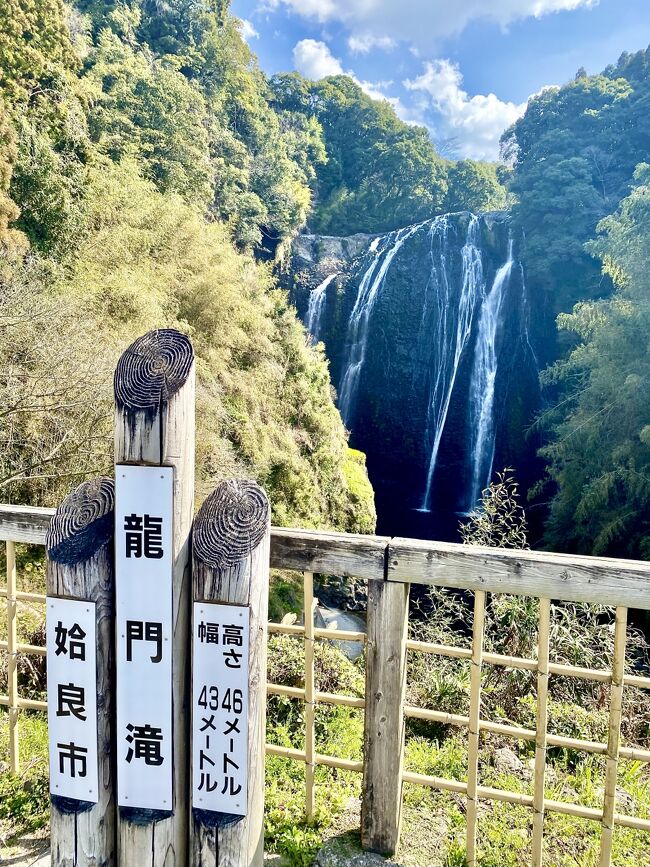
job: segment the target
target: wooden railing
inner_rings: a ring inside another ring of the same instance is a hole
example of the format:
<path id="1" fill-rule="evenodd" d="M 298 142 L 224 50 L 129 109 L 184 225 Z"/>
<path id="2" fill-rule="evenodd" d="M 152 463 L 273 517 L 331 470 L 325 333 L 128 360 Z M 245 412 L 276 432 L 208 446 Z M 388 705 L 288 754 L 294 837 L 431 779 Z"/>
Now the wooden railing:
<path id="1" fill-rule="evenodd" d="M 601 823 L 601 866 L 610 865 L 613 829 L 617 826 L 650 831 L 650 818 L 616 813 L 616 777 L 620 758 L 650 763 L 650 750 L 621 743 L 622 698 L 625 687 L 650 689 L 650 677 L 625 673 L 627 608 L 650 610 L 650 563 L 476 547 L 435 542 L 276 528 L 272 529 L 271 566 L 304 573 L 305 625 L 270 623 L 268 632 L 292 635 L 305 642 L 304 689 L 268 683 L 266 692 L 305 702 L 305 750 L 267 744 L 267 753 L 306 764 L 306 816 L 314 814 L 314 766 L 321 765 L 363 773 L 362 842 L 367 849 L 393 853 L 399 840 L 402 782 L 465 795 L 467 811 L 467 864 L 476 865 L 477 806 L 480 799 L 510 802 L 531 808 L 533 821 L 531 864 L 541 865 L 544 813 L 556 812 Z M 20 603 L 44 601 L 44 596 L 16 590 L 15 543 L 43 544 L 53 510 L 0 505 L 0 540 L 6 541 L 7 585 L 0 592 L 7 599 L 8 639 L 0 645 L 9 654 L 8 693 L 0 698 L 9 711 L 11 769 L 19 770 L 18 716 L 22 709 L 45 709 L 45 703 L 18 696 L 17 659 L 20 654 L 45 654 L 43 648 L 17 642 L 16 607 Z M 616 608 L 614 651 L 611 670 L 585 668 L 551 661 L 549 643 L 551 600 L 604 604 Z M 408 640 L 408 588 L 412 582 L 475 592 L 471 648 Z M 562 736 L 547 732 L 548 682 L 552 674 L 610 684 L 608 740 L 606 744 Z M 469 714 L 463 715 L 405 705 L 406 657 L 410 651 L 468 660 L 471 665 Z M 467 781 L 422 775 L 403 770 L 404 720 L 408 717 L 452 725 L 468 730 Z M 488 592 L 539 597 L 538 654 L 534 659 L 484 652 L 485 605 Z M 545 795 L 546 750 L 551 745 L 607 757 L 603 803 L 600 809 L 548 799 Z M 485 665 L 537 672 L 537 706 L 535 730 L 481 718 L 481 680 Z M 369 580 L 367 634 L 314 627 L 313 573 L 351 576 Z M 536 743 L 532 794 L 487 787 L 479 782 L 479 739 L 481 731 Z M 319 639 L 366 641 L 366 698 L 318 692 L 315 687 L 313 645 Z M 358 762 L 316 753 L 314 711 L 317 702 L 365 709 L 364 761 Z"/>

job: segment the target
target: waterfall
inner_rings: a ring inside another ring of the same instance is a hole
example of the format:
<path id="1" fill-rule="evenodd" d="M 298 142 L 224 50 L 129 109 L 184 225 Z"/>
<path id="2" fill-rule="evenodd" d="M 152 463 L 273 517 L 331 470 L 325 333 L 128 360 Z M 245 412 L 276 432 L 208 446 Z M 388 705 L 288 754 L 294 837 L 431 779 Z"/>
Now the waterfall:
<path id="1" fill-rule="evenodd" d="M 437 215 L 419 224 L 369 237 L 361 233 L 347 238 L 300 236 L 295 241 L 293 260 L 295 300 L 314 339 L 323 340 L 336 378 L 339 411 L 351 436 L 352 446 L 366 453 L 370 477 L 375 492 L 380 534 L 457 540 L 459 515 L 475 509 L 496 468 L 514 466 L 523 487 L 533 479 L 536 443 L 524 435 L 540 405 L 536 352 L 542 332 L 540 311 L 529 296 L 520 255 L 524 240 L 507 213 L 473 214 L 463 211 Z M 315 287 L 309 295 L 304 284 Z"/>
<path id="2" fill-rule="evenodd" d="M 420 511 L 430 512 L 433 482 L 441 440 L 461 359 L 470 336 L 477 301 L 484 291 L 483 273 L 478 216 L 471 215 L 464 245 L 461 251 L 461 285 L 458 299 L 454 299 L 449 277 L 448 225 L 446 217 L 433 221 L 430 231 L 432 245 L 432 272 L 425 296 L 425 308 L 428 304 L 429 285 L 433 285 L 436 317 L 431 337 L 435 377 L 429 397 L 425 438 L 431 445 L 425 488 Z M 437 258 L 433 250 L 435 238 L 439 241 Z"/>
<path id="3" fill-rule="evenodd" d="M 346 426 L 350 426 L 358 388 L 361 370 L 365 361 L 370 318 L 375 301 L 395 256 L 404 243 L 409 238 L 420 228 L 421 224 L 401 229 L 386 236 L 382 239 L 374 239 L 369 249 L 374 258 L 365 272 L 360 282 L 354 306 L 348 324 L 346 342 L 348 348 L 339 389 L 339 409 Z M 380 249 L 381 240 L 385 241 Z"/>
<path id="4" fill-rule="evenodd" d="M 472 470 L 469 509 L 475 508 L 483 489 L 488 485 L 491 479 L 495 449 L 494 399 L 498 360 L 497 339 L 503 301 L 513 266 L 513 241 L 511 236 L 509 240 L 507 261 L 496 272 L 492 286 L 483 302 L 480 315 L 469 394 L 470 412 L 470 450 Z"/>
<path id="5" fill-rule="evenodd" d="M 337 272 L 327 276 L 317 287 L 315 287 L 311 292 L 309 297 L 306 324 L 307 329 L 310 333 L 314 342 L 318 342 L 321 326 L 321 319 L 325 304 L 327 288 L 339 273 Z"/>

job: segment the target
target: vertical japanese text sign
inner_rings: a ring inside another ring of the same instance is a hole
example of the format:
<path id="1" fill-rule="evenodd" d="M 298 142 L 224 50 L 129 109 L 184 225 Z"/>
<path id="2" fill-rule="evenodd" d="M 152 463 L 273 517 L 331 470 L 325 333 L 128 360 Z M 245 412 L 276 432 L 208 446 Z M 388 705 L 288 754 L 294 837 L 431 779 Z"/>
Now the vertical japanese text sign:
<path id="1" fill-rule="evenodd" d="M 250 613 L 248 607 L 204 602 L 193 602 L 193 742 L 192 806 L 201 810 L 243 816 L 247 813 L 248 745 L 248 729 L 249 633 Z"/>
<path id="2" fill-rule="evenodd" d="M 115 509 L 116 656 L 117 752 L 118 806 L 171 811 L 173 804 L 172 676 L 172 539 L 173 467 L 117 465 L 115 475 L 116 500 Z"/>
<path id="3" fill-rule="evenodd" d="M 98 781 L 95 604 L 91 602 L 47 597 L 46 624 L 49 752 L 50 756 L 50 791 L 52 795 L 93 803 L 98 802 Z"/>

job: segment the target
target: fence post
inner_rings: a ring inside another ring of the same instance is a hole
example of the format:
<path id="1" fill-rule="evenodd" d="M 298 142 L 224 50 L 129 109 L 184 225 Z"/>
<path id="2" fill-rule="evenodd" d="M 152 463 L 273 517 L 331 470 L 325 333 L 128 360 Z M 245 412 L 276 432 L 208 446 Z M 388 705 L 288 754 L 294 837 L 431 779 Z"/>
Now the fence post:
<path id="1" fill-rule="evenodd" d="M 94 603 L 96 661 L 96 697 L 83 695 L 83 706 L 96 704 L 97 748 L 97 803 L 51 795 L 51 857 L 53 867 L 85 867 L 115 864 L 116 844 L 113 752 L 111 742 L 114 703 L 113 682 L 113 524 L 114 484 L 112 479 L 100 478 L 83 483 L 62 502 L 55 514 L 47 534 L 47 589 L 48 645 L 52 636 L 51 610 L 56 598 Z M 54 694 L 53 677 L 48 677 L 48 696 L 51 709 L 61 699 Z M 68 692 L 67 714 L 75 710 L 74 693 Z M 49 674 L 56 662 L 52 650 L 47 656 Z M 95 652 L 93 647 L 86 645 L 87 654 Z M 89 726 L 95 723 L 87 710 Z M 94 773 L 94 768 L 87 768 L 89 776 Z M 58 745 L 50 743 L 51 752 Z"/>
<path id="2" fill-rule="evenodd" d="M 195 378 L 194 355 L 191 343 L 185 335 L 173 329 L 163 329 L 147 333 L 135 341 L 120 358 L 115 373 L 115 464 L 173 467 L 173 518 L 172 567 L 173 581 L 171 654 L 172 660 L 173 800 L 172 810 L 149 810 L 120 806 L 118 813 L 118 854 L 120 867 L 186 867 L 188 854 L 189 676 L 189 622 L 191 585 L 189 543 L 194 496 L 195 406 Z M 118 749 L 121 748 L 121 732 L 117 732 Z"/>
<path id="3" fill-rule="evenodd" d="M 364 765 L 361 826 L 362 845 L 364 849 L 392 856 L 398 848 L 401 817 L 404 734 L 403 708 L 406 677 L 406 646 L 408 619 L 409 584 L 373 580 L 369 582 L 367 620 L 366 705 L 364 739 Z"/>
<path id="4" fill-rule="evenodd" d="M 210 713 L 201 710 L 200 694 L 205 685 L 196 665 L 200 623 L 209 618 L 210 605 L 200 603 L 224 603 L 248 608 L 250 621 L 248 651 L 249 668 L 238 673 L 243 690 L 248 689 L 248 736 L 242 735 L 247 764 L 247 779 L 235 783 L 247 785 L 247 799 L 238 815 L 201 808 L 203 790 L 198 775 L 202 769 L 195 759 L 193 766 L 193 804 L 191 828 L 191 867 L 262 867 L 263 861 L 265 724 L 266 716 L 266 651 L 270 549 L 270 508 L 264 491 L 254 482 L 233 480 L 222 482 L 204 502 L 195 519 L 193 533 L 193 581 L 194 609 L 193 634 L 195 667 L 193 689 L 193 748 L 196 756 L 200 743 L 201 717 Z M 244 612 L 242 608 L 232 608 L 232 620 Z M 224 769 L 217 767 L 220 787 Z M 212 611 L 225 610 L 225 606 L 212 605 Z"/>

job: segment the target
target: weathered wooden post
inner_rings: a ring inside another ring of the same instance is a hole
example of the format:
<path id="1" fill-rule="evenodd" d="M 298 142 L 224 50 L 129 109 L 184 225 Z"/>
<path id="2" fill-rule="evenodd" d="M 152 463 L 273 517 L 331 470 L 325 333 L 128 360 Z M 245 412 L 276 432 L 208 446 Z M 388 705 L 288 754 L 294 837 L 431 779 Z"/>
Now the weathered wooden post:
<path id="1" fill-rule="evenodd" d="M 113 682 L 113 529 L 114 480 L 101 478 L 83 483 L 64 500 L 57 510 L 47 535 L 47 649 L 51 806 L 51 858 L 53 867 L 108 867 L 116 864 L 116 840 L 113 755 L 111 742 L 114 705 Z"/>
<path id="2" fill-rule="evenodd" d="M 363 849 L 387 855 L 393 855 L 398 847 L 401 817 L 404 728 L 403 708 L 406 677 L 406 645 L 408 622 L 409 584 L 373 580 L 369 582 L 367 618 L 366 707 L 364 737 L 364 767 L 362 801 L 361 834 Z"/>
<path id="3" fill-rule="evenodd" d="M 266 650 L 270 544 L 270 511 L 265 492 L 251 481 L 225 481 L 204 502 L 195 519 L 193 534 L 193 640 L 192 735 L 193 741 L 191 851 L 191 867 L 262 867 L 263 857 L 264 768 L 266 701 Z"/>
<path id="4" fill-rule="evenodd" d="M 116 632 L 117 698 L 118 854 L 120 867 L 186 867 L 188 851 L 189 739 L 189 630 L 191 593 L 189 541 L 194 499 L 195 397 L 194 353 L 189 338 L 174 329 L 155 330 L 136 340 L 120 358 L 115 372 L 116 550 Z"/>

